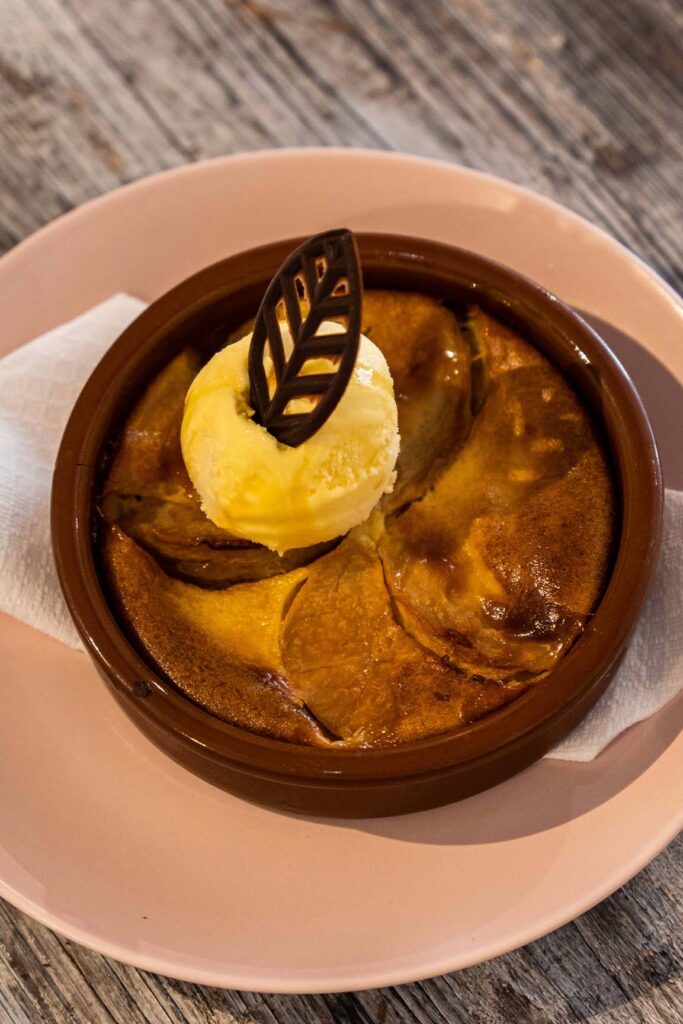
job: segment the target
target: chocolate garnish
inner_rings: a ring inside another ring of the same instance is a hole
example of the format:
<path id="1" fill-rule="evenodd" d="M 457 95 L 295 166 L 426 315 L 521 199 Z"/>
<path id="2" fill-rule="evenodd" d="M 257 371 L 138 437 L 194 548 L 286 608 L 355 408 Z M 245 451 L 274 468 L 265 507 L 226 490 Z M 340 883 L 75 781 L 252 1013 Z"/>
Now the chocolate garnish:
<path id="1" fill-rule="evenodd" d="M 355 366 L 359 345 L 362 308 L 362 278 L 355 239 L 349 229 L 338 229 L 311 237 L 290 254 L 268 286 L 257 315 L 250 345 L 248 362 L 252 404 L 255 419 L 280 441 L 291 447 L 297 447 L 314 435 L 331 415 L 343 395 Z M 334 373 L 301 373 L 307 360 L 322 356 L 337 363 Z M 306 396 L 320 398 L 308 413 L 288 412 L 287 407 L 292 400 Z M 345 328 L 337 334 L 318 334 L 320 326 L 325 319 L 337 322 Z M 272 360 L 275 387 L 271 394 L 265 365 L 266 343 Z M 293 344 L 290 354 L 285 353 L 281 329 L 283 320 L 287 323 Z"/>

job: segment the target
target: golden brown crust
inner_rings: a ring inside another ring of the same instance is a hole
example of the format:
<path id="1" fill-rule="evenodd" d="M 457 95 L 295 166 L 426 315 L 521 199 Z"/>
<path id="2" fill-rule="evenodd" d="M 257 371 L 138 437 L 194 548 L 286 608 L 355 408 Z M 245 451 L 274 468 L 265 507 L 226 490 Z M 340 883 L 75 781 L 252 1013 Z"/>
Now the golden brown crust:
<path id="1" fill-rule="evenodd" d="M 200 366 L 199 356 L 191 349 L 186 349 L 171 361 L 150 384 L 126 421 L 104 485 L 104 494 L 115 493 L 174 498 L 179 501 L 187 500 L 195 494 L 187 474 L 180 449 L 180 430 L 186 393 Z"/>
<path id="2" fill-rule="evenodd" d="M 257 733 L 294 742 L 319 745 L 327 740 L 286 685 L 280 653 L 280 633 L 283 610 L 301 579 L 300 571 L 255 584 L 234 587 L 221 591 L 209 591 L 171 578 L 162 571 L 153 558 L 115 526 L 103 530 L 101 556 L 112 596 L 130 632 L 159 669 L 191 699 L 218 717 Z"/>

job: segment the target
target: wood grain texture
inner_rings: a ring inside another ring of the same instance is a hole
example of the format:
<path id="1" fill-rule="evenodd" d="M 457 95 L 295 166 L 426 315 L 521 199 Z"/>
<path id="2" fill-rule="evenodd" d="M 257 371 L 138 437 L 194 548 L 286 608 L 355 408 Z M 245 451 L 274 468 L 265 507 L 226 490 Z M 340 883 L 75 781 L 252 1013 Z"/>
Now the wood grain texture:
<path id="1" fill-rule="evenodd" d="M 122 183 L 181 163 L 233 151 L 285 145 L 352 145 L 398 149 L 445 158 L 502 175 L 551 196 L 606 228 L 680 288 L 683 282 L 680 186 L 683 180 L 683 7 L 678 0 L 328 0 L 55 0 L 0 0 L 0 251 L 4 251 L 55 216 Z M 306 997 L 261 996 L 186 985 L 127 968 L 60 938 L 5 904 L 0 905 L 0 1024 L 108 1022 L 178 1024 L 329 1024 L 397 1024 L 401 1022 L 484 1024 L 562 1024 L 583 1020 L 596 1024 L 672 1024 L 683 1019 L 683 839 L 676 841 L 633 881 L 587 914 L 552 935 L 495 961 L 425 983 L 368 993 Z"/>

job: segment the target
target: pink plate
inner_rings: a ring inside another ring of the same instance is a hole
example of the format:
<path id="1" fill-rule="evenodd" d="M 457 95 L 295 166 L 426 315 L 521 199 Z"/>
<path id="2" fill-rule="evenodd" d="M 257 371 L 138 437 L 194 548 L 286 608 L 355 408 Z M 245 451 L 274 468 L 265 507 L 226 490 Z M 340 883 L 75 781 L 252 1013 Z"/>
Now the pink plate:
<path id="1" fill-rule="evenodd" d="M 522 945 L 575 917 L 623 884 L 672 839 L 683 824 L 683 698 L 623 735 L 592 763 L 581 765 L 547 760 L 487 793 L 453 806 L 396 819 L 333 822 L 293 817 L 249 805 L 204 783 L 170 761 L 139 734 L 113 701 L 88 660 L 8 618 L 0 618 L 0 895 L 49 926 L 101 952 L 140 967 L 192 981 L 249 990 L 296 992 L 346 990 L 406 982 L 464 967 Z M 483 174 L 413 157 L 351 150 L 295 150 L 256 153 L 190 166 L 137 183 L 88 204 L 47 227 L 0 260 L 1 343 L 7 351 L 120 290 L 151 300 L 188 274 L 224 256 L 264 242 L 336 226 L 417 234 L 483 252 L 529 275 L 591 316 L 631 371 L 652 416 L 669 485 L 683 486 L 683 455 L 675 438 L 683 372 L 683 311 L 673 292 L 634 256 L 584 220 L 543 198 Z M 334 191 L 320 191 L 320 183 L 332 180 Z"/>

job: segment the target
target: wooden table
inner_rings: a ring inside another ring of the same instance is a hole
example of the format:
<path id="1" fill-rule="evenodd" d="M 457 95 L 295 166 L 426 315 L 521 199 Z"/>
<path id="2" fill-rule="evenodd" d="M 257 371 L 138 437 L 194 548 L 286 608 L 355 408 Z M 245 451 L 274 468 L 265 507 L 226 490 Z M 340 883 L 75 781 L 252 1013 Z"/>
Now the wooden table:
<path id="1" fill-rule="evenodd" d="M 48 220 L 124 182 L 180 163 L 234 151 L 284 145 L 333 144 L 400 149 L 449 159 L 499 174 L 552 196 L 601 225 L 643 257 L 676 287 L 683 283 L 683 238 L 681 233 L 683 9 L 676 0 L 322 0 L 0 0 L 0 251 L 8 249 Z M 679 1022 L 683 1017 L 683 840 L 678 839 L 632 882 L 583 917 L 545 938 L 493 962 L 425 983 L 368 993 L 309 997 L 281 997 L 215 990 L 175 982 L 124 967 L 62 939 L 6 905 L 0 905 L 0 1023 L 53 1022 L 210 1022 L 214 1024 L 294 1022 L 470 1022 L 510 1024 L 559 1022 Z"/>

